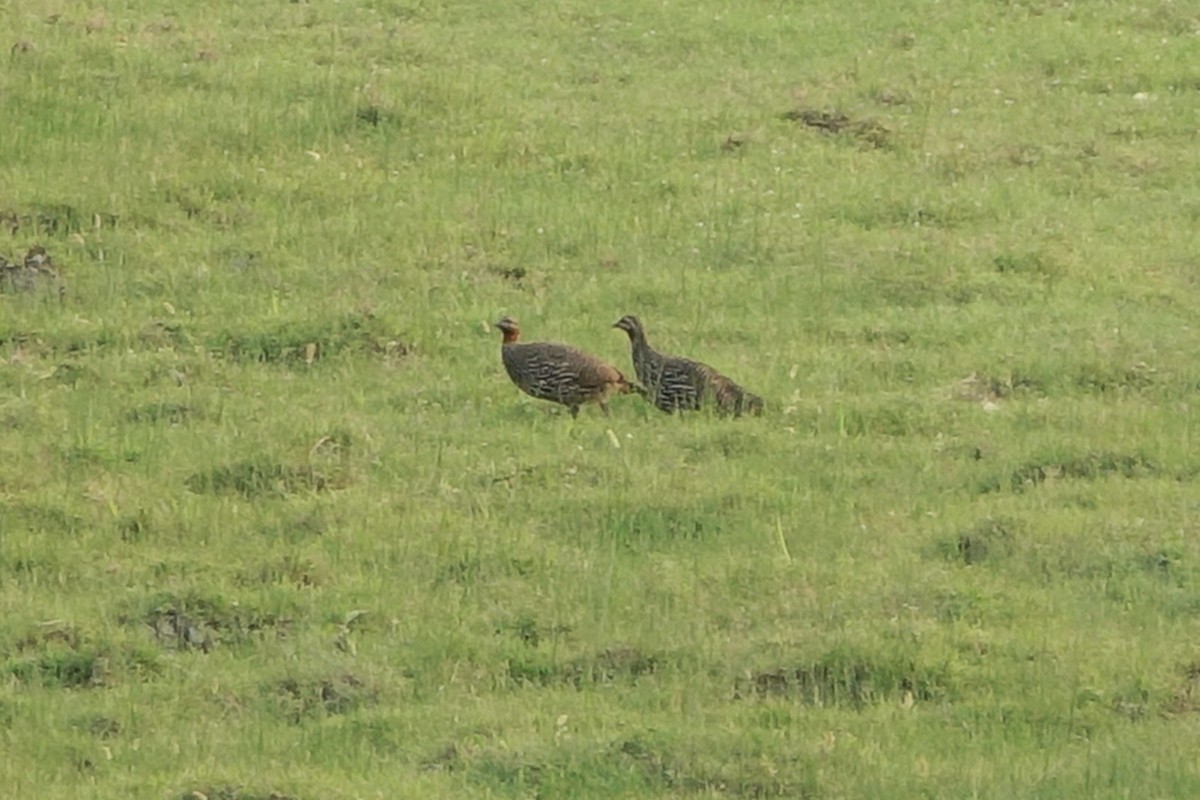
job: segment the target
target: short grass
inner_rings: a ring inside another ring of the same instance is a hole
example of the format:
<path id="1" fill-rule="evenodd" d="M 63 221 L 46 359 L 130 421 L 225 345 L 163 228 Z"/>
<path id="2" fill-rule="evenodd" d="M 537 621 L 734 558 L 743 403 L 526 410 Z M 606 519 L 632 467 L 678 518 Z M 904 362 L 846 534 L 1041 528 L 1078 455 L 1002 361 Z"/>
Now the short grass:
<path id="1" fill-rule="evenodd" d="M 0 4 L 0 223 L 0 357 L 0 783 L 13 798 L 643 797 L 1182 797 L 1200 794 L 1200 499 L 1196 407 L 1200 385 L 1197 11 L 1186 2 L 662 2 L 210 2 L 80 4 L 36 0 Z M 705 359 L 767 398 L 763 418 L 665 417 L 634 397 L 576 419 L 519 394 L 501 370 L 494 319 L 517 315 L 530 338 L 570 341 L 629 368 L 627 342 L 611 322 L 638 313 L 660 348 Z M 24 270 L 25 252 L 43 246 L 57 272 Z"/>

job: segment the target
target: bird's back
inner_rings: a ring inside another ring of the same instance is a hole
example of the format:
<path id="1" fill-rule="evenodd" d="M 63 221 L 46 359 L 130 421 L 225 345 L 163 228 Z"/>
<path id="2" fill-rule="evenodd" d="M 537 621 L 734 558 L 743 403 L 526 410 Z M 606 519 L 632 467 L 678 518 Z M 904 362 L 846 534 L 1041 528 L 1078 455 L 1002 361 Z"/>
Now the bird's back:
<path id="1" fill-rule="evenodd" d="M 712 370 L 702 363 L 676 356 L 666 356 L 660 354 L 657 380 L 655 384 L 655 403 L 659 408 L 667 411 L 699 409 L 702 405 L 705 388 Z"/>
<path id="2" fill-rule="evenodd" d="M 534 397 L 566 403 L 580 402 L 602 394 L 614 387 L 628 386 L 628 382 L 618 370 L 600 359 L 570 346 L 552 343 L 509 343 L 502 346 L 502 359 L 510 378 L 524 391 Z"/>
<path id="3" fill-rule="evenodd" d="M 735 382 L 709 365 L 686 357 L 666 355 L 656 351 L 643 341 L 634 347 L 633 360 L 639 381 L 645 386 L 654 405 L 664 411 L 697 410 L 710 400 L 721 414 L 762 413 L 762 399 L 746 391 Z"/>

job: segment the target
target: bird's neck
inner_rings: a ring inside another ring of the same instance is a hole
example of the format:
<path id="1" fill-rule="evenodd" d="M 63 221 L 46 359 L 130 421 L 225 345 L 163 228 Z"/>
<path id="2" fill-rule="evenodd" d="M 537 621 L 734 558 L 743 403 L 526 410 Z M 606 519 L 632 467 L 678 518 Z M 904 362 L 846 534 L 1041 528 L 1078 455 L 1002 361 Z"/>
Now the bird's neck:
<path id="1" fill-rule="evenodd" d="M 518 342 L 520 337 L 519 331 L 510 331 L 506 330 L 502 331 L 503 335 L 503 344 L 513 344 Z"/>

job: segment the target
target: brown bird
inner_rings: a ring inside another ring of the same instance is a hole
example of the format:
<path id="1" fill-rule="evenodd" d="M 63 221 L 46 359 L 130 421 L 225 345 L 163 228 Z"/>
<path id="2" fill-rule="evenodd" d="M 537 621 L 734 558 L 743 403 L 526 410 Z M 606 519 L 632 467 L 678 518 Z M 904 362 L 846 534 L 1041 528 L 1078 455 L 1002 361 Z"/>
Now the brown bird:
<path id="1" fill-rule="evenodd" d="M 745 390 L 732 380 L 706 364 L 682 357 L 665 355 L 656 351 L 648 344 L 642 324 L 636 316 L 626 315 L 612 326 L 627 332 L 631 342 L 632 358 L 637 378 L 645 388 L 646 396 L 656 407 L 665 412 L 696 410 L 709 403 L 713 404 L 721 415 L 750 413 L 761 416 L 764 406 L 762 398 Z"/>
<path id="2" fill-rule="evenodd" d="M 581 404 L 596 402 L 604 414 L 609 415 L 606 399 L 611 394 L 631 393 L 637 390 L 618 369 L 595 356 L 566 345 L 550 343 L 521 343 L 519 322 L 511 317 L 504 317 L 495 324 L 503 332 L 502 359 L 509 377 L 525 393 L 536 398 L 559 403 L 568 406 L 572 417 L 577 417 Z"/>

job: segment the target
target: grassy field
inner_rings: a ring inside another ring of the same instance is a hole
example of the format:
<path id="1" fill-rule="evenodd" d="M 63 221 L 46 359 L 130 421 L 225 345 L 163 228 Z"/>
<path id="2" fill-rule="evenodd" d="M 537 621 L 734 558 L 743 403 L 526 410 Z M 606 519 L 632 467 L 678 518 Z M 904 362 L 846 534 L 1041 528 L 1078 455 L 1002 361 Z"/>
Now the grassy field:
<path id="1" fill-rule="evenodd" d="M 0 792 L 11 797 L 254 800 L 416 797 L 1178 798 L 1200 795 L 1200 453 L 1195 420 L 1200 388 L 1199 12 L 1188 3 L 1033 0 L 585 3 L 371 1 L 114 3 L 0 2 L 0 257 L 0 388 Z M 627 339 L 612 322 L 639 314 L 654 345 L 713 363 L 767 400 L 762 418 L 667 417 L 636 397 L 614 399 L 611 419 L 588 407 L 577 418 L 520 394 L 502 371 L 496 318 L 518 316 L 529 339 L 573 342 L 631 371 Z M 25 253 L 40 245 L 53 265 L 24 268 Z"/>

